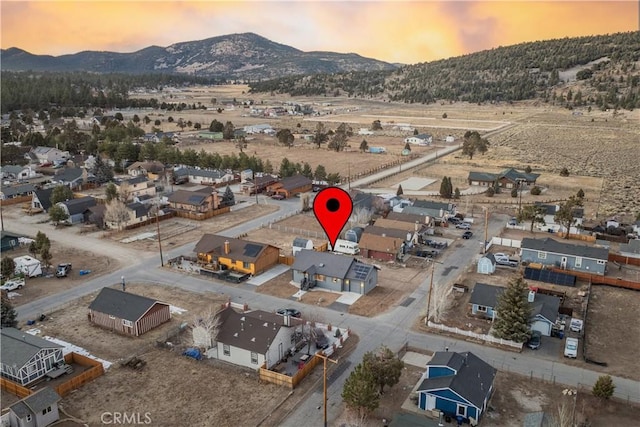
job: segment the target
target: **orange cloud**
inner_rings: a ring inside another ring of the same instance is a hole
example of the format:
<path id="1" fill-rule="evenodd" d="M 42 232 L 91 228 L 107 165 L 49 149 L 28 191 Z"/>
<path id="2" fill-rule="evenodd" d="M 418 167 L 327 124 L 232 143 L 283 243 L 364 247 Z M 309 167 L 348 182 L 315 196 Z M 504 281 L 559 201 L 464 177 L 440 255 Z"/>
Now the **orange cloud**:
<path id="1" fill-rule="evenodd" d="M 167 46 L 174 43 L 240 32 L 254 32 L 270 39 L 305 51 L 318 50 L 350 52 L 391 62 L 416 63 L 454 56 L 494 47 L 544 39 L 638 30 L 638 3 L 627 1 L 578 2 L 566 1 L 537 2 L 429 1 L 420 2 L 300 1 L 281 2 L 221 1 L 87 1 L 13 2 L 1 1 L 2 48 L 19 47 L 33 53 L 58 55 L 87 50 L 135 51 L 150 45 Z"/>

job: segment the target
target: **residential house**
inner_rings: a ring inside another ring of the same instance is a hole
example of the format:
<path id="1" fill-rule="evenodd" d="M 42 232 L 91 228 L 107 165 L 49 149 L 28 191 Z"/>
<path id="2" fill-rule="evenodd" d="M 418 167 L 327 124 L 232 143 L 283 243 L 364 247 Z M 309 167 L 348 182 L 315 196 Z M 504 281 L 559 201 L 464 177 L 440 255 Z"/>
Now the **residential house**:
<path id="1" fill-rule="evenodd" d="M 512 168 L 508 168 L 499 173 L 479 172 L 473 171 L 469 172 L 468 179 L 469 185 L 492 187 L 497 183 L 499 187 L 509 189 L 518 188 L 519 185 L 524 185 L 526 186 L 535 185 L 540 174 L 521 172 Z"/>
<path id="2" fill-rule="evenodd" d="M 179 142 L 179 137 L 173 132 L 158 132 L 154 133 L 146 133 L 142 138 L 143 142 L 159 143 L 165 139 L 172 142 Z"/>
<path id="3" fill-rule="evenodd" d="M 556 213 L 560 210 L 560 205 L 549 205 L 536 203 L 536 206 L 544 209 L 544 223 L 537 223 L 536 227 L 541 230 L 552 232 L 566 232 L 566 227 L 556 223 L 555 218 Z M 574 219 L 570 228 L 570 233 L 578 234 L 579 228 L 583 226 L 584 208 L 582 207 L 574 207 L 572 211 Z"/>
<path id="4" fill-rule="evenodd" d="M 523 238 L 521 245 L 521 261 L 532 263 L 538 263 L 548 266 L 553 266 L 568 270 L 584 272 L 601 275 L 605 275 L 608 259 L 609 250 L 606 248 L 595 247 L 584 245 L 571 244 L 566 242 L 561 242 L 551 238 L 541 239 Z"/>
<path id="5" fill-rule="evenodd" d="M 457 352 L 435 352 L 430 360 L 417 388 L 419 408 L 425 411 L 439 411 L 452 418 L 462 417 L 463 422 L 468 422 L 472 425 L 477 425 L 488 406 L 489 401 L 494 390 L 493 386 L 497 370 L 470 352 L 457 353 Z"/>
<path id="6" fill-rule="evenodd" d="M 9 407 L 9 427 L 45 427 L 50 425 L 59 420 L 58 402 L 61 400 L 61 396 L 52 388 L 47 386 L 31 394 L 19 401 Z"/>
<path id="7" fill-rule="evenodd" d="M 68 151 L 62 151 L 56 148 L 50 147 L 45 147 L 39 146 L 31 149 L 29 153 L 35 157 L 40 164 L 53 163 L 57 163 L 65 161 L 71 157 Z"/>
<path id="8" fill-rule="evenodd" d="M 127 167 L 127 173 L 131 176 L 135 177 L 140 176 L 146 176 L 152 180 L 156 180 L 160 178 L 164 172 L 165 169 L 164 164 L 158 161 L 145 161 L 143 162 L 135 162 Z"/>
<path id="9" fill-rule="evenodd" d="M 10 250 L 12 250 L 20 246 L 19 238 L 24 237 L 21 235 L 2 230 L 0 233 L 0 239 L 1 243 L 0 252 L 4 252 Z"/>
<path id="10" fill-rule="evenodd" d="M 170 207 L 177 211 L 199 214 L 205 214 L 213 211 L 219 208 L 220 202 L 219 194 L 216 190 L 209 187 L 205 187 L 196 191 L 178 190 L 169 195 L 168 200 Z"/>
<path id="11" fill-rule="evenodd" d="M 294 263 L 291 268 L 293 273 L 293 281 L 301 285 L 301 289 L 320 288 L 336 292 L 354 292 L 360 294 L 366 294 L 376 287 L 378 282 L 377 269 L 372 265 L 361 262 L 352 257 L 340 255 L 328 252 L 318 252 L 310 250 L 301 250 L 296 256 Z"/>
<path id="12" fill-rule="evenodd" d="M 312 190 L 312 180 L 302 175 L 296 175 L 282 179 L 276 183 L 272 184 L 267 187 L 267 194 L 279 194 L 287 198 L 293 197 L 300 193 L 308 192 Z"/>
<path id="13" fill-rule="evenodd" d="M 16 198 L 31 196 L 35 190 L 35 186 L 32 184 L 18 184 L 20 185 L 6 186 L 2 185 L 0 188 L 0 200 L 8 200 Z"/>
<path id="14" fill-rule="evenodd" d="M 406 138 L 404 140 L 405 144 L 406 143 L 424 146 L 429 145 L 432 143 L 433 139 L 431 135 L 423 133 L 423 134 L 414 135 Z"/>
<path id="15" fill-rule="evenodd" d="M 228 269 L 248 274 L 257 275 L 269 269 L 277 264 L 279 260 L 279 249 L 271 245 L 226 237 L 212 234 L 204 234 L 196 245 L 194 250 L 197 254 L 199 260 L 208 264 L 212 264 L 218 267 L 223 266 Z"/>
<path id="16" fill-rule="evenodd" d="M 371 258 L 386 261 L 395 261 L 397 258 L 405 253 L 405 239 L 400 237 L 395 237 L 378 235 L 367 233 L 365 229 L 358 243 L 361 255 L 366 258 Z"/>
<path id="17" fill-rule="evenodd" d="M 627 244 L 621 243 L 619 249 L 621 255 L 630 258 L 640 258 L 640 239 L 631 239 Z"/>
<path id="18" fill-rule="evenodd" d="M 260 310 L 241 313 L 236 312 L 230 305 L 217 314 L 218 324 L 218 332 L 215 338 L 214 348 L 206 353 L 211 357 L 237 365 L 257 370 L 264 365 L 268 369 L 272 368 L 284 358 L 288 351 L 297 344 L 296 340 L 302 335 L 295 332 L 302 327 L 304 321 L 288 316 L 282 316 Z"/>
<path id="19" fill-rule="evenodd" d="M 139 336 L 164 323 L 171 319 L 170 306 L 169 304 L 139 295 L 111 288 L 104 287 L 89 306 L 88 319 L 93 324 L 124 335 Z"/>
<path id="20" fill-rule="evenodd" d="M 37 189 L 34 190 L 32 196 L 31 208 L 35 210 L 42 209 L 46 213 L 52 205 L 51 198 L 54 189 L 52 186 L 51 188 Z"/>
<path id="21" fill-rule="evenodd" d="M 414 240 L 417 233 L 421 230 L 423 226 L 422 224 L 405 222 L 403 221 L 398 221 L 386 218 L 380 218 L 375 221 L 374 226 L 381 228 L 399 230 L 405 232 L 405 236 L 410 233 L 411 237 L 405 240 Z"/>
<path id="22" fill-rule="evenodd" d="M 353 212 L 357 212 L 361 210 L 369 214 L 372 214 L 374 210 L 373 203 L 374 199 L 374 195 L 370 193 L 356 192 L 352 192 L 351 197 L 352 198 Z"/>
<path id="23" fill-rule="evenodd" d="M 274 184 L 278 182 L 278 178 L 276 176 L 265 174 L 261 176 L 256 176 L 252 179 L 248 179 L 241 184 L 241 192 L 246 195 L 252 195 L 256 193 L 256 192 L 261 193 L 265 191 L 267 187 Z"/>
<path id="24" fill-rule="evenodd" d="M 439 221 L 445 221 L 450 217 L 457 215 L 457 206 L 453 203 L 418 200 L 415 200 L 412 206 L 405 207 L 402 212 L 403 213 L 421 215 L 419 216 L 429 217 Z"/>
<path id="25" fill-rule="evenodd" d="M 489 275 L 494 273 L 496 269 L 496 261 L 494 255 L 490 253 L 486 254 L 478 260 L 477 268 L 477 272 L 481 274 L 485 274 Z"/>
<path id="26" fill-rule="evenodd" d="M 120 222 L 110 221 L 105 217 L 106 213 L 106 205 L 104 213 L 99 209 L 92 209 L 96 207 L 89 208 L 85 214 L 85 222 L 91 222 L 95 224 L 97 219 L 99 222 L 99 216 L 102 212 L 102 218 L 105 226 L 114 229 L 124 229 L 133 225 L 140 223 L 149 219 L 152 206 L 138 202 L 133 202 L 125 205 L 125 207 L 128 218 L 124 220 L 124 214 Z"/>
<path id="27" fill-rule="evenodd" d="M 61 169 L 51 178 L 51 182 L 60 185 L 64 185 L 69 187 L 72 189 L 80 188 L 84 184 L 95 182 L 95 176 L 85 168 L 73 167 L 71 168 L 65 168 Z"/>
<path id="28" fill-rule="evenodd" d="M 58 366 L 64 363 L 63 347 L 52 342 L 17 329 L 2 327 L 0 331 L 1 338 L 0 343 L 1 355 L 0 364 L 2 376 L 23 386 L 30 384 L 44 377 Z"/>
<path id="29" fill-rule="evenodd" d="M 404 212 L 389 212 L 385 219 L 405 222 L 414 224 L 417 223 L 421 225 L 433 225 L 433 219 L 427 215 L 412 214 Z"/>
<path id="30" fill-rule="evenodd" d="M 188 167 L 184 167 L 174 171 L 174 178 L 177 179 L 185 178 L 192 183 L 210 185 L 219 185 L 232 182 L 235 178 L 233 173 L 226 171 L 219 170 L 199 169 Z"/>
<path id="31" fill-rule="evenodd" d="M 0 173 L 3 180 L 12 180 L 21 181 L 26 180 L 37 177 L 39 175 L 31 166 L 9 165 L 4 166 L 0 167 Z"/>
<path id="32" fill-rule="evenodd" d="M 296 237 L 293 242 L 292 247 L 292 252 L 293 256 L 295 256 L 302 250 L 313 250 L 314 248 L 313 241 L 306 239 L 298 237 Z"/>
<path id="33" fill-rule="evenodd" d="M 379 226 L 377 224 L 379 220 L 377 220 L 375 225 L 371 225 L 367 226 L 363 229 L 363 234 L 371 234 L 379 236 L 385 236 L 403 239 L 403 241 L 407 244 L 407 248 L 409 248 L 409 244 L 415 241 L 417 244 L 417 238 L 416 234 L 411 230 L 407 230 L 395 228 Z M 413 228 L 413 225 L 408 224 L 409 227 Z"/>
<path id="34" fill-rule="evenodd" d="M 247 181 L 248 180 L 252 180 L 254 176 L 253 170 L 251 169 L 247 169 L 240 171 L 240 182 L 243 183 Z"/>
<path id="35" fill-rule="evenodd" d="M 131 201 L 134 197 L 147 196 L 156 197 L 156 188 L 154 183 L 148 179 L 147 175 L 143 176 L 142 175 L 117 182 L 115 184 L 120 197 L 126 201 Z"/>
<path id="36" fill-rule="evenodd" d="M 70 224 L 76 224 L 86 222 L 88 221 L 89 209 L 97 204 L 96 199 L 91 196 L 87 196 L 60 202 L 56 203 L 64 210 L 68 217 L 65 223 Z"/>
<path id="37" fill-rule="evenodd" d="M 531 289 L 527 291 L 527 298 L 531 308 L 530 327 L 531 330 L 539 331 L 543 336 L 550 336 L 553 326 L 556 322 L 561 301 L 557 296 L 539 293 Z M 470 295 L 471 314 L 481 316 L 494 320 L 497 316 L 496 308 L 500 294 L 506 289 L 504 287 L 485 284 L 483 283 L 476 283 Z"/>
<path id="38" fill-rule="evenodd" d="M 413 206 L 413 202 L 411 200 L 401 199 L 399 203 L 394 206 L 393 205 L 392 211 L 401 213 L 407 207 Z"/>
<path id="39" fill-rule="evenodd" d="M 243 130 L 249 135 L 251 134 L 268 133 L 274 130 L 273 129 L 271 125 L 267 124 L 258 124 L 254 125 L 249 125 L 244 127 Z"/>

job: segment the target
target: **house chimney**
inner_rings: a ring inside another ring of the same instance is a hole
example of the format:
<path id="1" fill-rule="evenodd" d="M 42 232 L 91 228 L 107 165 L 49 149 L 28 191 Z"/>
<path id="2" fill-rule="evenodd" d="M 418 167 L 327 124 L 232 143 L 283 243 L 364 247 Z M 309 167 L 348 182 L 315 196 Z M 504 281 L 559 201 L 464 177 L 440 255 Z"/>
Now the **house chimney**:
<path id="1" fill-rule="evenodd" d="M 528 296 L 528 302 L 530 303 L 534 302 L 535 298 L 535 296 L 536 292 L 534 290 L 530 290 Z"/>
<path id="2" fill-rule="evenodd" d="M 228 240 L 224 242 L 224 251 L 225 255 L 228 255 L 230 252 L 230 244 Z"/>

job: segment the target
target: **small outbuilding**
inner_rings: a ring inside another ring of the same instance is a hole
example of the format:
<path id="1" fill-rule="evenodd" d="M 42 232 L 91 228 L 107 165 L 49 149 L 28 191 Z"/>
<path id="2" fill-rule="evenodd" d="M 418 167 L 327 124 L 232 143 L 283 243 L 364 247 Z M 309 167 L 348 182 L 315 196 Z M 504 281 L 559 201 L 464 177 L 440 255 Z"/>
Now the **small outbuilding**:
<path id="1" fill-rule="evenodd" d="M 45 427 L 50 425 L 59 420 L 58 402 L 62 399 L 52 387 L 45 387 L 40 390 L 30 395 L 10 406 L 9 411 L 9 427 Z"/>
<path id="2" fill-rule="evenodd" d="M 494 274 L 496 267 L 496 262 L 495 258 L 493 254 L 489 253 L 480 258 L 477 265 L 477 272 L 483 274 Z"/>
<path id="3" fill-rule="evenodd" d="M 295 238 L 293 242 L 292 249 L 293 256 L 294 256 L 302 250 L 304 249 L 309 250 L 314 250 L 313 241 L 311 241 L 311 240 L 298 237 L 296 238 Z"/>
<path id="4" fill-rule="evenodd" d="M 171 317 L 169 304 L 145 297 L 111 288 L 104 287 L 89 306 L 88 320 L 92 323 L 107 329 L 126 335 L 139 336 L 160 325 L 169 321 Z"/>

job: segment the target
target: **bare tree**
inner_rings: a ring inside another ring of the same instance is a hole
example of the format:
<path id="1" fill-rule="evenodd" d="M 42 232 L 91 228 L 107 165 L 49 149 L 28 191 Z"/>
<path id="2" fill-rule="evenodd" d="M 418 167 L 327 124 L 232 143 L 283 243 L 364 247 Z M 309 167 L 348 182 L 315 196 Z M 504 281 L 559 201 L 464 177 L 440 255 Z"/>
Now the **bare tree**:
<path id="1" fill-rule="evenodd" d="M 220 326 L 220 322 L 218 314 L 220 310 L 214 311 L 213 309 L 209 309 L 203 316 L 196 316 L 192 322 L 192 343 L 194 347 L 203 348 L 206 350 L 210 349 L 216 341 Z"/>
<path id="2" fill-rule="evenodd" d="M 122 230 L 122 228 L 126 222 L 130 219 L 130 211 L 122 201 L 115 199 L 107 204 L 104 217 L 105 223 L 115 224 L 118 230 Z"/>
<path id="3" fill-rule="evenodd" d="M 127 202 L 129 199 L 131 195 L 132 191 L 130 187 L 132 187 L 126 182 L 122 182 L 119 187 L 118 198 L 123 202 Z"/>
<path id="4" fill-rule="evenodd" d="M 352 227 L 358 226 L 362 224 L 368 224 L 372 216 L 371 212 L 367 209 L 363 208 L 354 209 L 350 218 L 349 219 L 348 224 L 349 228 L 354 228 Z"/>
<path id="5" fill-rule="evenodd" d="M 432 318 L 434 322 L 439 322 L 450 306 L 451 305 L 451 301 L 449 297 L 451 293 L 452 288 L 443 284 L 433 284 L 431 292 L 433 292 L 431 299 L 430 317 Z"/>

